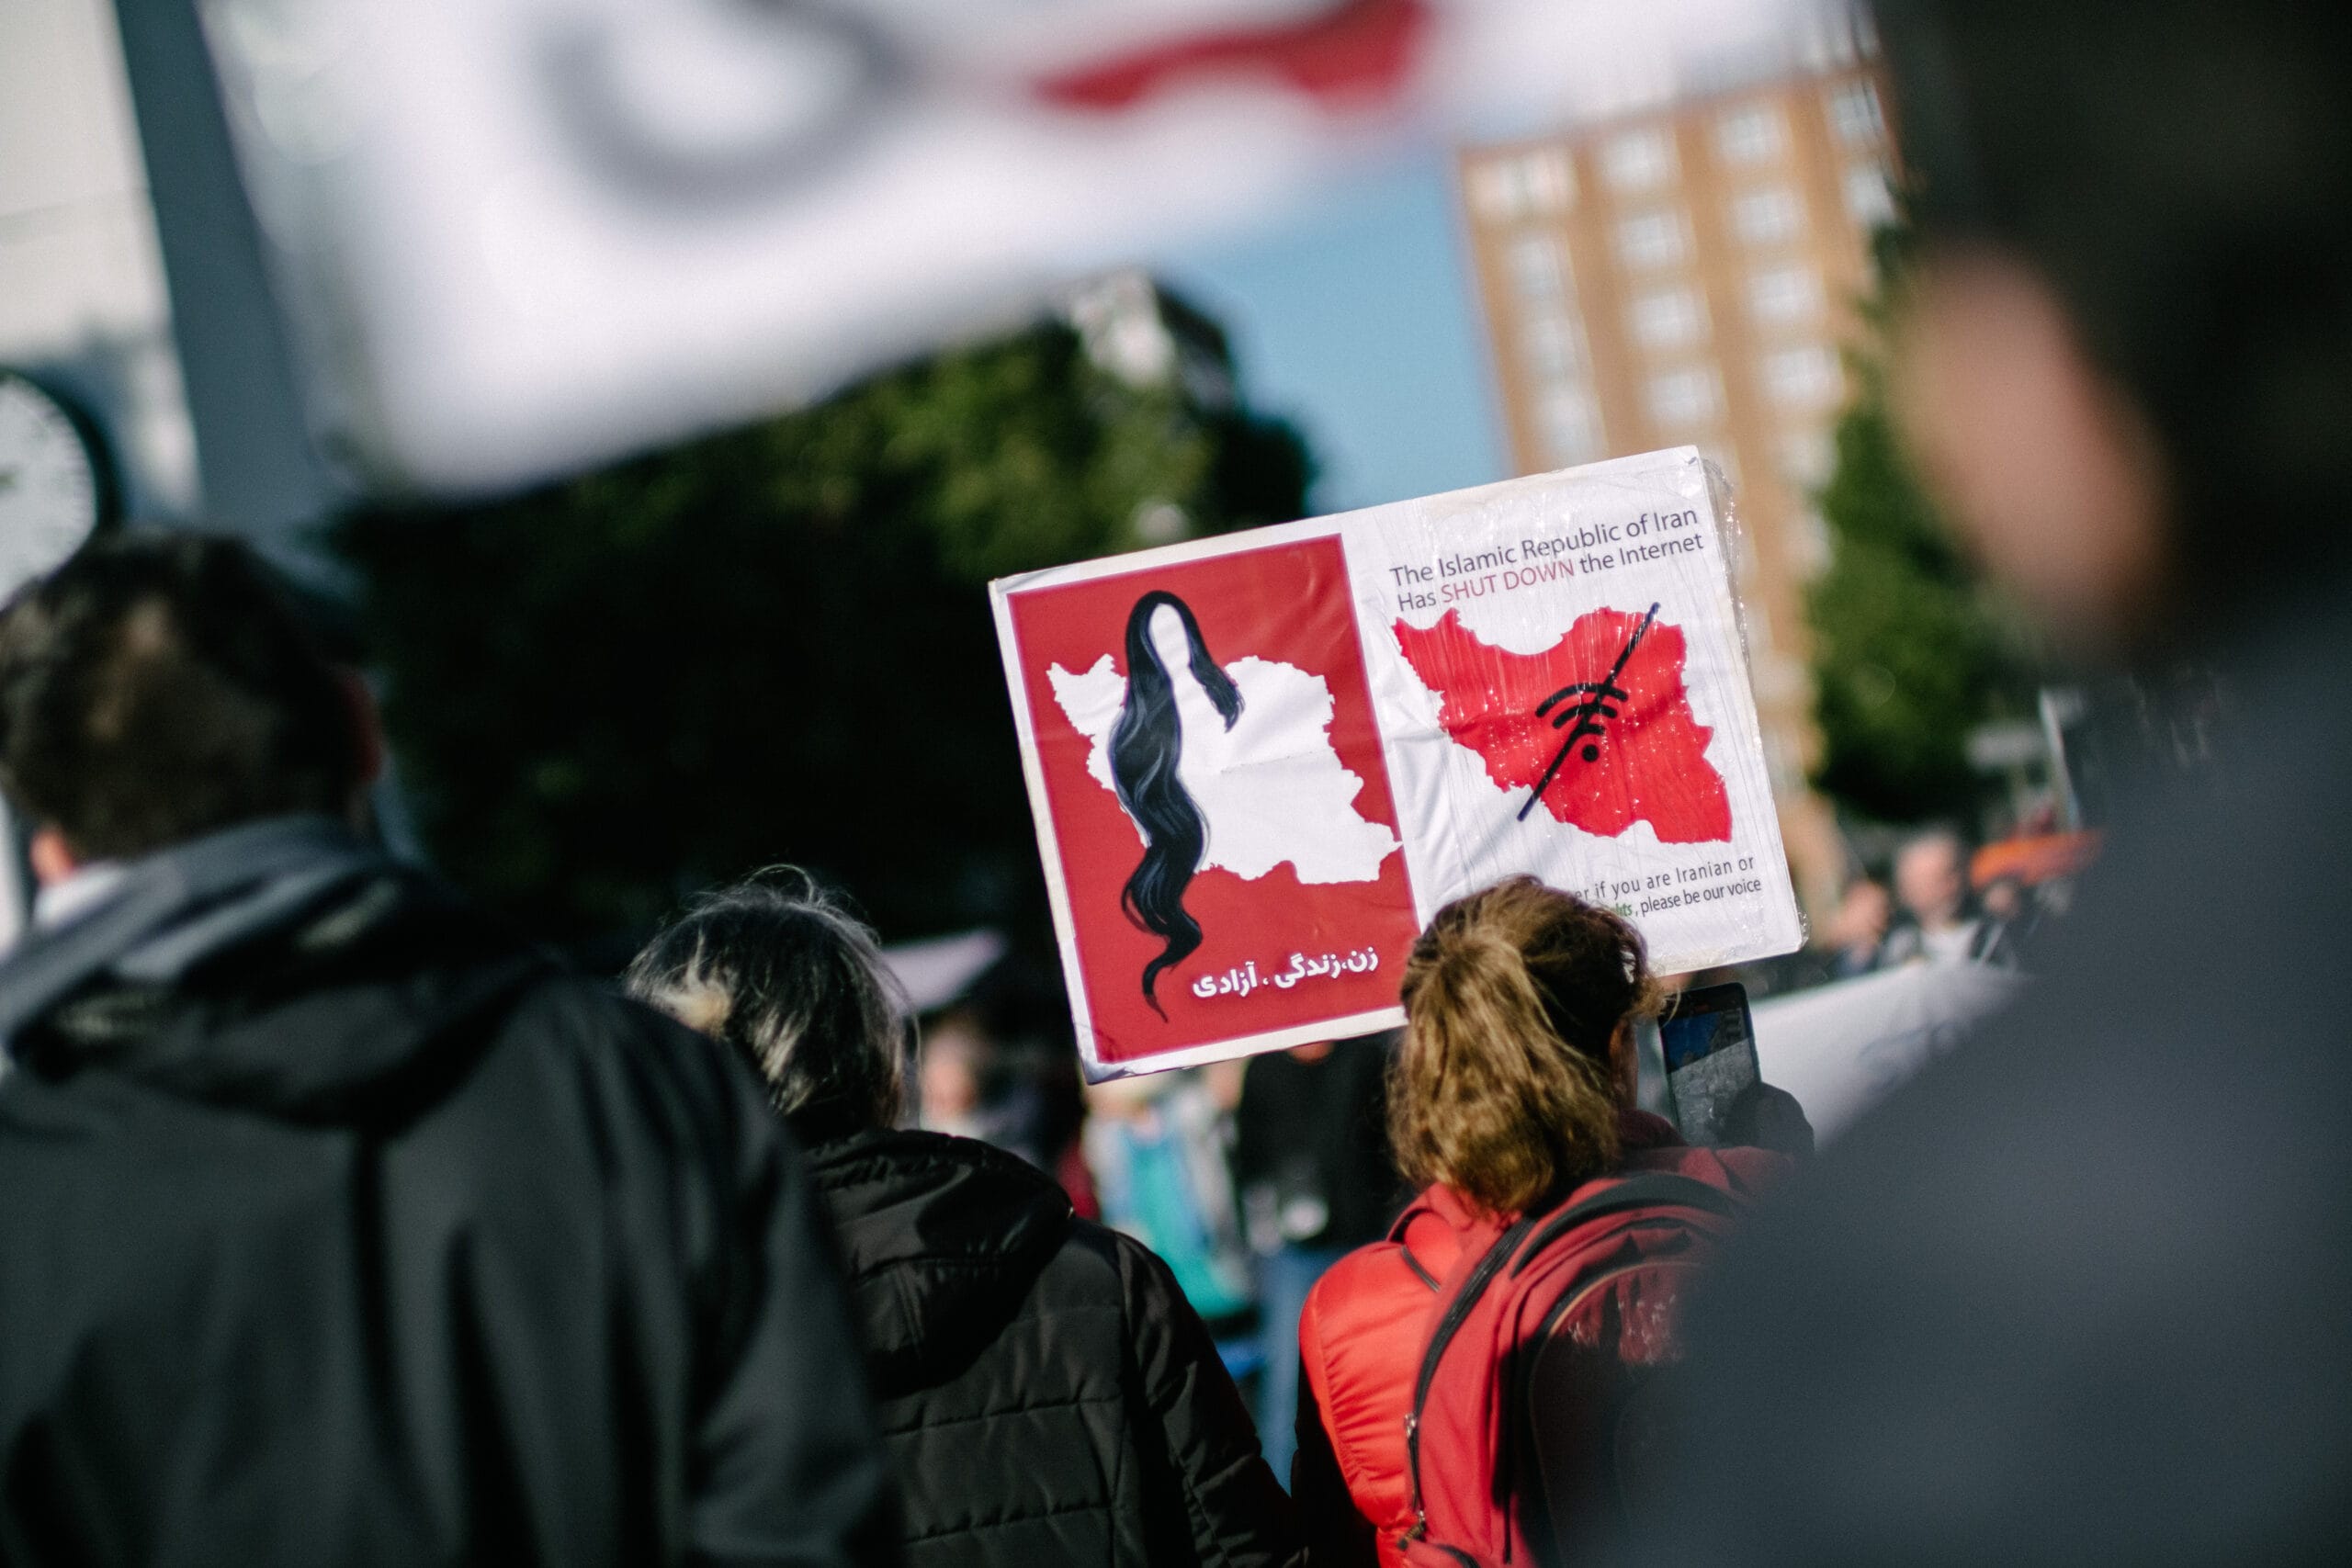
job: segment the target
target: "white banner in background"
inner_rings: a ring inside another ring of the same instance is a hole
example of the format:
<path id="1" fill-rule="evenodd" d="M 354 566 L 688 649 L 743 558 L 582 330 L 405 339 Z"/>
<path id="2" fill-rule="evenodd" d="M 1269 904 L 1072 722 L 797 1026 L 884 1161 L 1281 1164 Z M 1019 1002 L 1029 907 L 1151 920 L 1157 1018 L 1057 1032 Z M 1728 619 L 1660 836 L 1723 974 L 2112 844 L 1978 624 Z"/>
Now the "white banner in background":
<path id="1" fill-rule="evenodd" d="M 1836 1138 L 1869 1108 L 2020 996 L 2030 982 L 2017 973 L 1975 963 L 1919 961 L 1870 976 L 1761 1001 L 1753 1009 L 1761 1077 L 1797 1098 L 1822 1144 Z"/>
<path id="2" fill-rule="evenodd" d="M 984 322 L 1030 312 L 1069 279 L 1132 262 L 1190 227 L 1261 209 L 1367 142 L 1416 128 L 1555 118 L 1577 107 L 1596 60 L 1665 58 L 1658 41 L 1678 28 L 1722 42 L 1772 27 L 1776 0 L 198 0 L 243 172 L 300 342 L 316 434 L 377 484 L 452 492 L 505 487 L 778 409 Z"/>

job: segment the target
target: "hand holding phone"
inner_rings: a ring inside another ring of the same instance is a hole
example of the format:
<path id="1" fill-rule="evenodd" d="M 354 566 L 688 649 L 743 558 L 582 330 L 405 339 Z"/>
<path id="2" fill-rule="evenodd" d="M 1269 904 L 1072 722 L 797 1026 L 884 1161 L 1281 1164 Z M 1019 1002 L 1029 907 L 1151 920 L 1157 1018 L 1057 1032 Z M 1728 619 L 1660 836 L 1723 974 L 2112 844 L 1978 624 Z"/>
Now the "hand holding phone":
<path id="1" fill-rule="evenodd" d="M 1736 1105 L 1761 1081 L 1751 1016 L 1744 986 L 1732 982 L 1682 993 L 1658 1022 L 1660 1044 L 1678 1124 L 1687 1141 L 1700 1145 L 1722 1145 Z"/>

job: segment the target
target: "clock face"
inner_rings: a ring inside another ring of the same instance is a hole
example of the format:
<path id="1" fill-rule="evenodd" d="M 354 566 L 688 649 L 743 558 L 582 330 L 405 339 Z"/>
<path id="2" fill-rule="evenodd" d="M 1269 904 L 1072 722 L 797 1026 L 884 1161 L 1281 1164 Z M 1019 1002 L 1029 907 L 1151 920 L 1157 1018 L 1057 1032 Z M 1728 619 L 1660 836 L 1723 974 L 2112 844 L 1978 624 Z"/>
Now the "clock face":
<path id="1" fill-rule="evenodd" d="M 0 603 L 28 582 L 60 565 L 86 539 L 100 518 L 101 492 L 97 458 L 64 408 L 33 382 L 14 373 L 0 371 Z"/>

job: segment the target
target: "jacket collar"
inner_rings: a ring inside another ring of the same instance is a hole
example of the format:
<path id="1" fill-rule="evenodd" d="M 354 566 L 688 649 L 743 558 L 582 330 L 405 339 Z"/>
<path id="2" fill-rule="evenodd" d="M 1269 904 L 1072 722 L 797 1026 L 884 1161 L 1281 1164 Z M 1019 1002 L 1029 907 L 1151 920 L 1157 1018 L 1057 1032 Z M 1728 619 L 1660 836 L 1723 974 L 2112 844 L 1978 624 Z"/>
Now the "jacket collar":
<path id="1" fill-rule="evenodd" d="M 386 858 L 330 816 L 305 814 L 242 824 L 121 864 L 110 886 L 53 926 L 35 931 L 0 967 L 0 1044 L 12 1043 L 20 1032 L 71 996 L 104 976 L 158 989 L 175 986 L 202 961 L 256 935 L 281 927 L 362 876 L 389 868 Z"/>
<path id="2" fill-rule="evenodd" d="M 1399 1217 L 1388 1234 L 1391 1241 L 1405 1241 L 1415 1219 L 1425 1215 L 1433 1216 L 1466 1237 L 1499 1235 L 1518 1216 L 1514 1214 L 1494 1215 L 1483 1213 L 1461 1194 L 1442 1182 L 1426 1189 Z M 1626 1155 L 1686 1146 L 1678 1130 L 1664 1118 L 1637 1109 L 1624 1108 L 1619 1111 L 1618 1123 L 1621 1149 Z"/>
<path id="3" fill-rule="evenodd" d="M 104 901 L 53 930 L 39 932 L 0 968 L 0 1021 L 20 1094 L 94 1071 L 182 1099 L 306 1122 L 397 1121 L 428 1104 L 463 1075 L 507 1008 L 555 966 L 432 880 L 390 860 L 329 818 L 289 818 L 245 825 L 126 864 L 122 885 Z"/>
<path id="4" fill-rule="evenodd" d="M 809 1173 L 832 1222 L 874 1387 L 888 1398 L 961 1364 L 1009 1318 L 1071 1231 L 1071 1203 L 1058 1185 L 1018 1157 L 972 1140 L 920 1131 L 875 1130 L 823 1143 L 807 1151 Z"/>

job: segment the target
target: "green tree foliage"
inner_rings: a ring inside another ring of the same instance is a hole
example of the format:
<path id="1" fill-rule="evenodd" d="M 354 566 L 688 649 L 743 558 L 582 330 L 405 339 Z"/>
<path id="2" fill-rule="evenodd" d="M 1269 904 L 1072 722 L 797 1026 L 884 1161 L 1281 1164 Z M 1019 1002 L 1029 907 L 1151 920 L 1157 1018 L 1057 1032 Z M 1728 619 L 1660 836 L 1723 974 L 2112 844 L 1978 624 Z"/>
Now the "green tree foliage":
<path id="1" fill-rule="evenodd" d="M 818 407 L 514 499 L 434 513 L 379 512 L 345 520 L 334 542 L 360 579 L 363 622 L 387 682 L 386 718 L 427 848 L 456 879 L 543 931 L 572 940 L 638 933 L 686 892 L 780 860 L 806 864 L 853 891 L 887 931 L 906 935 L 1039 914 L 1043 894 L 985 586 L 989 578 L 1157 542 L 1174 528 L 1202 533 L 1290 518 L 1303 512 L 1308 460 L 1295 434 L 1197 389 L 1230 383 L 1220 338 L 1198 322 L 1191 373 L 1136 386 L 1099 369 L 1074 332 L 1054 323 L 883 375 Z"/>
<path id="2" fill-rule="evenodd" d="M 1984 802 L 1988 785 L 1967 763 L 1968 732 L 1988 720 L 2030 712 L 2036 671 L 2015 620 L 1993 601 L 1922 491 L 1901 448 L 1886 403 L 1883 366 L 1871 354 L 1853 358 L 1859 393 L 1836 429 L 1836 468 L 1818 501 L 1831 543 L 1830 563 L 1808 591 L 1817 722 L 1824 744 L 1815 783 L 1843 807 L 1890 823 L 1972 815 Z M 1883 310 L 1872 310 L 1873 325 L 1883 325 Z"/>

